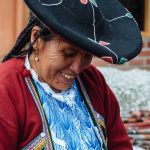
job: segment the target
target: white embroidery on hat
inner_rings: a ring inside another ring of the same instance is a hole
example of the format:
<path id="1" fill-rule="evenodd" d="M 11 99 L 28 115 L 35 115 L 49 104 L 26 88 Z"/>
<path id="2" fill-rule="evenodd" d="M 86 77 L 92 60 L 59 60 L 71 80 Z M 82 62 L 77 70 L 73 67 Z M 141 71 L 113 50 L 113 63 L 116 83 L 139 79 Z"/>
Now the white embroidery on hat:
<path id="1" fill-rule="evenodd" d="M 112 53 L 113 53 L 117 60 L 118 63 L 118 57 L 116 53 L 106 46 L 102 45 L 101 46 L 105 48 Z M 99 45 L 100 45 L 98 42 L 93 40 L 94 39 L 88 38 L 89 40 Z"/>
<path id="2" fill-rule="evenodd" d="M 60 2 L 56 3 L 51 4 L 53 3 L 50 4 L 42 3 L 41 0 L 39 0 L 40 3 L 45 6 L 49 6 L 60 5 L 63 1 L 64 0 L 60 0 Z"/>
<path id="3" fill-rule="evenodd" d="M 114 17 L 116 18 L 110 20 L 108 19 L 103 15 L 104 19 L 108 21 L 109 22 L 111 22 L 122 18 L 127 17 L 135 20 L 133 16 L 129 11 L 125 8 L 127 12 L 126 13 L 126 14 L 118 17 Z M 136 22 L 137 21 L 135 21 L 135 22 Z"/>
<path id="4" fill-rule="evenodd" d="M 117 60 L 116 63 L 118 63 L 118 57 L 116 53 L 108 47 L 106 46 L 108 45 L 103 45 L 98 42 L 97 41 L 96 37 L 96 33 L 95 29 L 96 31 L 95 22 L 95 13 L 93 5 L 94 5 L 92 1 L 89 0 L 91 4 L 93 13 L 93 26 L 94 32 L 93 30 L 94 38 L 95 39 L 87 38 L 90 40 L 95 43 L 100 45 L 105 48 L 112 53 L 113 53 Z M 108 22 L 112 22 L 119 19 L 126 17 L 134 19 L 133 18 L 133 17 L 131 13 L 127 10 L 127 13 L 126 14 L 122 16 L 116 17 L 110 20 L 108 19 L 103 15 L 104 19 L 108 21 Z"/>
<path id="5" fill-rule="evenodd" d="M 111 22 L 119 19 L 122 18 L 126 17 L 126 15 L 122 16 L 120 16 L 115 18 L 111 20 L 109 20 L 105 18 L 108 22 Z"/>
<path id="6" fill-rule="evenodd" d="M 100 45 L 98 41 L 97 43 L 96 35 L 96 31 L 94 30 L 96 30 L 95 23 L 95 13 L 93 5 L 94 4 L 90 1 L 92 7 L 93 15 L 93 28 L 94 32 L 93 30 L 94 39 L 88 38 L 89 40 L 99 45 Z M 100 46 L 104 47 L 113 54 L 114 54 L 115 58 L 116 57 L 118 63 L 118 58 L 117 54 L 105 45 L 102 45 Z M 110 43 L 109 42 L 109 44 L 110 44 Z"/>
<path id="7" fill-rule="evenodd" d="M 95 13 L 94 8 L 92 3 L 90 2 L 92 7 L 93 15 L 93 24 L 94 36 L 94 41 L 97 41 L 96 38 L 95 25 Z"/>
<path id="8" fill-rule="evenodd" d="M 97 4 L 96 0 L 88 0 L 96 7 L 98 7 Z"/>
<path id="9" fill-rule="evenodd" d="M 125 17 L 132 18 L 134 18 L 130 16 L 132 16 L 131 13 L 126 13 L 125 15 L 117 17 L 113 19 L 109 20 L 105 18 L 108 22 L 111 22 Z"/>

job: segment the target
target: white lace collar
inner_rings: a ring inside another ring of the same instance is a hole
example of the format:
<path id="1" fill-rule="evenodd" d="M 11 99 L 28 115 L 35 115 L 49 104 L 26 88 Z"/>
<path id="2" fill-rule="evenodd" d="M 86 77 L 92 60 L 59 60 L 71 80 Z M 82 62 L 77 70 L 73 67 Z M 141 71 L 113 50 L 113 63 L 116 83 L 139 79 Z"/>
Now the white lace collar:
<path id="1" fill-rule="evenodd" d="M 27 70 L 30 70 L 32 77 L 33 78 L 35 82 L 39 83 L 47 94 L 52 95 L 52 97 L 53 97 L 58 100 L 64 102 L 68 103 L 70 105 L 74 104 L 74 100 L 76 95 L 75 88 L 77 91 L 77 88 L 75 82 L 75 80 L 73 83 L 71 87 L 66 90 L 64 90 L 59 93 L 55 93 L 50 86 L 46 83 L 42 82 L 38 80 L 38 74 L 31 68 L 30 63 L 28 58 L 28 54 L 25 59 L 25 64 L 24 64 Z"/>

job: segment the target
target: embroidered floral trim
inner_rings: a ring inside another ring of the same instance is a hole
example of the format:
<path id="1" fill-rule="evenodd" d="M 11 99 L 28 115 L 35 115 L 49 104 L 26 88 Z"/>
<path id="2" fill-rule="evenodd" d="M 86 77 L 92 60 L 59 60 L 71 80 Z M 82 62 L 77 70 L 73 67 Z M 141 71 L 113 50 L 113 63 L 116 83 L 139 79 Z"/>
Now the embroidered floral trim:
<path id="1" fill-rule="evenodd" d="M 106 129 L 105 122 L 104 118 L 98 113 L 96 111 L 96 116 L 98 119 L 98 123 L 105 129 Z"/>
<path id="2" fill-rule="evenodd" d="M 119 62 L 119 64 L 123 64 L 127 62 L 129 60 L 125 58 L 123 57 L 122 57 Z"/>
<path id="3" fill-rule="evenodd" d="M 99 44 L 102 46 L 106 46 L 111 44 L 108 42 L 103 41 L 99 41 Z"/>
<path id="4" fill-rule="evenodd" d="M 81 0 L 79 1 L 83 4 L 87 4 L 88 2 L 88 0 Z"/>
<path id="5" fill-rule="evenodd" d="M 102 56 L 104 57 L 99 57 L 102 59 L 113 64 L 113 58 L 109 56 Z"/>
<path id="6" fill-rule="evenodd" d="M 77 78 L 79 82 L 79 84 L 83 93 L 83 94 L 85 98 L 85 103 L 91 115 L 91 117 L 93 121 L 93 122 L 97 127 L 99 131 L 99 133 L 102 139 L 104 145 L 104 149 L 107 150 L 107 139 L 106 141 L 107 137 L 104 136 L 105 132 L 104 134 L 103 129 L 101 125 L 98 121 L 97 114 L 96 114 L 92 105 L 89 97 L 83 84 L 79 76 Z"/>
<path id="7" fill-rule="evenodd" d="M 134 16 L 130 13 L 127 13 L 126 15 L 127 17 L 132 19 L 133 17 Z"/>
<path id="8" fill-rule="evenodd" d="M 85 5 L 90 1 L 95 7 L 98 7 L 96 1 L 94 0 L 80 0 L 81 3 Z"/>
<path id="9" fill-rule="evenodd" d="M 45 136 L 42 136 L 46 134 L 45 133 L 42 133 L 39 135 L 33 140 L 25 147 L 21 150 L 40 150 L 46 147 L 46 141 Z"/>
<path id="10" fill-rule="evenodd" d="M 101 121 L 103 120 L 98 119 L 98 122 L 102 127 L 106 129 L 105 124 Z"/>
<path id="11" fill-rule="evenodd" d="M 53 144 L 50 131 L 49 130 L 47 122 L 44 111 L 40 102 L 40 100 L 38 94 L 36 90 L 36 88 L 32 80 L 33 79 L 27 78 L 25 78 L 25 80 L 31 93 L 31 95 L 32 95 L 35 102 L 40 113 L 40 114 L 42 121 L 43 128 L 43 132 L 45 135 L 46 145 L 46 149 L 49 150 L 54 150 Z"/>

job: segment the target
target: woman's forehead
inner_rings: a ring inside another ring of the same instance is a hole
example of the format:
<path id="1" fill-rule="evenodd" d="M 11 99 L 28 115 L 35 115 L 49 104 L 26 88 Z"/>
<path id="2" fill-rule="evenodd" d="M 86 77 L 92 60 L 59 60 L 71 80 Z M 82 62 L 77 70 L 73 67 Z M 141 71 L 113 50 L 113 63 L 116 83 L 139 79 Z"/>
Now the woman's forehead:
<path id="1" fill-rule="evenodd" d="M 54 40 L 56 40 L 61 48 L 65 50 L 66 48 L 66 50 L 70 50 L 82 53 L 89 53 L 76 46 L 72 44 L 57 36 L 56 37 L 55 35 Z"/>

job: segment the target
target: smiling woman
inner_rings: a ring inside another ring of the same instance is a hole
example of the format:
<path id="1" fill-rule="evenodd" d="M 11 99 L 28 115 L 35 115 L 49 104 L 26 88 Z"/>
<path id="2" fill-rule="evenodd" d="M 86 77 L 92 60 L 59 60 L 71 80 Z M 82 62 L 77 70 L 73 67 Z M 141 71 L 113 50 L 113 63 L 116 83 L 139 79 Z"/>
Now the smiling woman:
<path id="1" fill-rule="evenodd" d="M 49 41 L 46 42 L 40 39 L 40 38 L 34 43 L 33 47 L 35 51 L 35 52 L 30 55 L 29 59 L 31 63 L 31 68 L 33 68 L 37 73 L 40 80 L 40 81 L 48 83 L 55 92 L 59 92 L 66 89 L 70 87 L 73 81 L 77 76 L 80 73 L 86 68 L 88 67 L 92 60 L 92 54 L 79 50 L 65 42 L 61 39 L 54 35 L 53 34 L 53 38 Z M 32 29 L 31 40 L 32 41 L 34 41 L 34 38 L 35 40 L 37 35 L 40 31 L 40 27 L 36 26 Z M 35 55 L 39 57 L 38 58 L 35 62 Z"/>
<path id="2" fill-rule="evenodd" d="M 22 149 L 73 150 L 123 150 L 133 150 L 120 116 L 118 101 L 110 89 L 101 73 L 91 63 L 93 56 L 97 56 L 109 62 L 114 63 L 121 64 L 133 58 L 140 52 L 141 46 L 141 35 L 132 15 L 116 0 L 91 0 L 83 1 L 72 0 L 70 6 L 70 0 L 57 1 L 54 6 L 54 1 L 44 0 L 25 0 L 26 4 L 34 14 L 25 28 L 20 34 L 12 50 L 4 57 L 3 62 L 0 66 L 0 149 L 10 150 Z"/>

